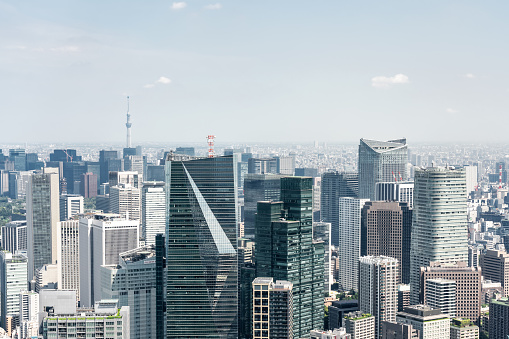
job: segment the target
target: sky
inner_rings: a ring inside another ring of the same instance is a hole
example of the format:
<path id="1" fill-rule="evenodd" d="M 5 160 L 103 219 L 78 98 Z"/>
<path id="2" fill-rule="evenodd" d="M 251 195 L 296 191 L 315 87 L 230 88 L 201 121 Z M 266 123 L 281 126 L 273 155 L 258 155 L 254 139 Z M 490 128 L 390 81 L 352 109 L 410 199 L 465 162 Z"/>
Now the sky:
<path id="1" fill-rule="evenodd" d="M 133 144 L 152 142 L 205 142 L 207 134 L 215 134 L 217 142 L 276 142 L 305 143 L 315 141 L 334 143 L 356 143 L 359 138 L 380 139 L 408 138 L 409 142 L 507 142 L 509 91 L 508 1 L 431 0 L 427 1 L 260 0 L 118 1 L 75 0 L 19 1 L 0 1 L 0 143 L 18 142 L 121 143 L 125 141 L 126 96 L 130 96 Z"/>

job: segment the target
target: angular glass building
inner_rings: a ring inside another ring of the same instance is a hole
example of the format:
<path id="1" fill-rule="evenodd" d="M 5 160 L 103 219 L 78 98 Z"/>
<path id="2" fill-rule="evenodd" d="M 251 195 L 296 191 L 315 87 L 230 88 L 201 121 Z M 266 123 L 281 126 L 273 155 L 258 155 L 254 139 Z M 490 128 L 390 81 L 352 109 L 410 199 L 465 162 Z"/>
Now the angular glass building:
<path id="1" fill-rule="evenodd" d="M 167 325 L 166 338 L 238 338 L 237 309 L 238 295 L 237 228 L 236 219 L 236 180 L 233 156 L 193 159 L 188 156 L 169 153 L 165 161 L 167 208 L 167 225 L 166 229 L 167 241 Z"/>
<path id="2" fill-rule="evenodd" d="M 391 140 L 386 142 L 364 139 L 360 139 L 358 163 L 359 183 L 359 198 L 366 199 L 375 200 L 376 194 L 376 183 L 380 182 L 403 181 L 407 180 L 407 173 L 406 169 L 408 161 L 408 148 L 406 144 L 406 139 Z"/>

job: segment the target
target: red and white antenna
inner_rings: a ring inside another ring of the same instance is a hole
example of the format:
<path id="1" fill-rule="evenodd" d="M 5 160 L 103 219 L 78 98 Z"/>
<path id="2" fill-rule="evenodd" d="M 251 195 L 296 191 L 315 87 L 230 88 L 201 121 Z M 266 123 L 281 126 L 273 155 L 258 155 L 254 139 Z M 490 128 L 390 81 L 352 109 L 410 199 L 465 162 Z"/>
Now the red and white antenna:
<path id="1" fill-rule="evenodd" d="M 400 181 L 402 182 L 403 181 L 402 176 L 400 172 L 398 172 Z"/>
<path id="2" fill-rule="evenodd" d="M 397 179 L 393 171 L 392 172 L 393 177 L 395 183 L 396 181 L 397 183 Z"/>
<path id="3" fill-rule="evenodd" d="M 209 147 L 208 150 L 208 156 L 209 158 L 213 158 L 215 154 L 214 151 L 214 140 L 216 136 L 214 135 L 208 135 L 207 138 L 207 142 Z"/>
<path id="4" fill-rule="evenodd" d="M 503 188 L 502 187 L 502 165 L 500 165 L 499 168 L 499 189 Z"/>

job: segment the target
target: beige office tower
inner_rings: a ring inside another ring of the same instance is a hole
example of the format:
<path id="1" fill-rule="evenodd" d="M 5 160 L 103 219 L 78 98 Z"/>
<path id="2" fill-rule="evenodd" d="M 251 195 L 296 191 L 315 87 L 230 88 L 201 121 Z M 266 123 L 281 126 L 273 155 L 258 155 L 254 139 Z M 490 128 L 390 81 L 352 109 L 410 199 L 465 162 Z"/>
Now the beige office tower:
<path id="1" fill-rule="evenodd" d="M 485 254 L 481 255 L 480 261 L 481 261 L 482 272 L 485 280 L 490 280 L 494 282 L 499 282 L 502 284 L 504 295 L 505 297 L 509 296 L 509 255 L 504 251 L 491 250 L 487 250 Z"/>
<path id="2" fill-rule="evenodd" d="M 398 282 L 399 264 L 397 259 L 383 256 L 367 256 L 359 258 L 359 307 L 362 312 L 375 316 L 375 338 L 379 338 L 381 331 L 381 321 L 395 322 L 398 305 Z"/>
<path id="3" fill-rule="evenodd" d="M 28 264 L 28 280 L 30 281 L 34 276 L 35 270 L 46 264 L 56 263 L 57 257 L 57 224 L 60 220 L 59 199 L 59 174 L 57 168 L 43 168 L 42 173 L 35 173 L 30 176 L 27 191 L 27 214 Z"/>
<path id="4" fill-rule="evenodd" d="M 126 171 L 137 172 L 139 177 L 139 183 L 143 182 L 144 174 L 144 165 L 143 156 L 137 155 L 131 155 L 124 158 L 124 167 Z"/>
<path id="5" fill-rule="evenodd" d="M 127 171 L 111 171 L 113 172 L 109 172 L 109 186 L 111 187 L 116 186 L 120 184 L 129 184 L 133 186 L 138 188 L 140 187 L 142 182 L 138 173 L 139 172 Z"/>
<path id="6" fill-rule="evenodd" d="M 139 188 L 135 187 L 130 184 L 119 184 L 118 186 L 110 187 L 110 213 L 118 214 L 127 219 L 132 220 L 136 220 L 141 221 L 141 192 Z"/>
<path id="7" fill-rule="evenodd" d="M 77 302 L 79 299 L 80 274 L 79 265 L 79 220 L 70 220 L 66 221 L 58 222 L 58 258 L 57 262 L 58 272 L 58 289 L 65 290 L 72 290 L 76 291 Z"/>
<path id="8" fill-rule="evenodd" d="M 425 287 L 428 279 L 444 279 L 456 282 L 456 317 L 467 318 L 477 323 L 480 316 L 481 306 L 481 278 L 481 269 L 467 266 L 466 262 L 459 262 L 454 265 L 449 264 L 431 263 L 430 266 L 421 268 L 421 292 L 422 290 L 421 300 L 428 300 L 426 293 L 427 291 Z"/>
<path id="9" fill-rule="evenodd" d="M 425 295 L 426 297 L 425 304 L 430 306 L 434 308 L 438 308 L 442 310 L 442 313 L 447 314 L 453 319 L 456 315 L 456 283 L 454 280 L 440 279 L 429 279 L 425 281 Z"/>
<path id="10" fill-rule="evenodd" d="M 165 182 L 145 182 L 142 189 L 142 236 L 145 240 L 145 245 L 155 245 L 155 238 L 157 234 L 165 234 L 166 220 L 166 199 L 164 186 Z"/>

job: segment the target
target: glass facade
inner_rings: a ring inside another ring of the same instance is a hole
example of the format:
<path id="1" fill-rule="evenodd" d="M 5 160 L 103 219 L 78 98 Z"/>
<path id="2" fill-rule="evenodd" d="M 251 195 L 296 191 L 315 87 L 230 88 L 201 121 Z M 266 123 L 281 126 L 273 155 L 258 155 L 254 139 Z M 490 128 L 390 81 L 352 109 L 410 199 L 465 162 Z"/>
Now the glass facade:
<path id="1" fill-rule="evenodd" d="M 187 160 L 186 157 L 170 154 L 166 162 L 167 226 L 167 338 L 238 338 L 237 308 L 238 300 L 237 224 L 236 219 L 236 181 L 233 156 Z"/>

